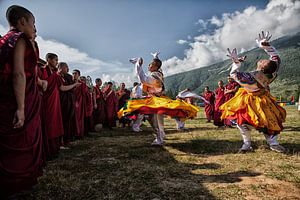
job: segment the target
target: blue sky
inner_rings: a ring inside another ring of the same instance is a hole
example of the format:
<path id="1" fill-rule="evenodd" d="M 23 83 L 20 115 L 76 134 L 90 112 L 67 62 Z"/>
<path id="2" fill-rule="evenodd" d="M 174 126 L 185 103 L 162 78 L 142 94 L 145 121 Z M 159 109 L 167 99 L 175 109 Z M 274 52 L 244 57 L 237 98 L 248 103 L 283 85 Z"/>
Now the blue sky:
<path id="1" fill-rule="evenodd" d="M 261 29 L 268 28 L 273 34 L 274 24 L 287 22 L 281 19 L 272 19 L 272 15 L 276 18 L 277 9 L 281 10 L 281 15 L 286 11 L 285 17 L 289 22 L 297 19 L 299 11 L 299 2 L 288 0 L 275 0 L 271 1 L 259 0 L 218 0 L 212 1 L 204 0 L 97 0 L 82 1 L 76 0 L 54 0 L 50 1 L 42 0 L 1 0 L 0 5 L 0 34 L 4 34 L 8 27 L 5 17 L 6 9 L 13 4 L 21 5 L 32 11 L 36 18 L 36 24 L 38 31 L 38 41 L 41 53 L 40 57 L 44 58 L 45 54 L 50 51 L 58 53 L 61 61 L 67 61 L 71 69 L 78 68 L 86 75 L 90 74 L 93 78 L 100 77 L 105 81 L 112 80 L 129 84 L 136 79 L 133 73 L 133 66 L 127 61 L 130 57 L 144 57 L 147 64 L 151 59 L 150 52 L 161 50 L 161 59 L 165 61 L 163 69 L 166 76 L 176 73 L 204 66 L 212 62 L 224 59 L 222 55 L 223 46 L 234 44 L 242 51 L 255 47 L 249 42 L 225 42 L 233 39 L 226 36 L 226 30 L 230 32 L 234 30 L 230 23 L 236 22 L 237 28 L 236 32 L 242 30 L 243 21 L 250 23 L 249 28 L 256 27 L 253 32 L 258 33 Z M 299 31 L 299 24 L 295 20 L 293 24 L 276 31 L 278 37 L 293 32 Z M 245 40 L 254 40 L 256 35 L 247 34 Z M 268 17 L 259 16 L 264 14 Z M 251 23 L 255 20 L 255 24 Z"/>

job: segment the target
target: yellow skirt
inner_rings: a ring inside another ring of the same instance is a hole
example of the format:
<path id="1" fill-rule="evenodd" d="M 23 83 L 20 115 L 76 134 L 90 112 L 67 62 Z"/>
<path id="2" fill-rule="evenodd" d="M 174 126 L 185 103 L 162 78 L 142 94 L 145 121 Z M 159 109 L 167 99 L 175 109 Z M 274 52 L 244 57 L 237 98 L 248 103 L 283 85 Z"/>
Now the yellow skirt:
<path id="1" fill-rule="evenodd" d="M 139 99 L 130 99 L 125 105 L 118 113 L 118 117 L 120 118 L 124 116 L 136 114 L 138 113 L 143 114 L 163 114 L 167 115 L 171 117 L 177 117 L 183 119 L 187 119 L 196 117 L 199 110 L 199 108 L 184 101 L 180 100 L 173 100 L 167 97 L 158 97 L 152 96 L 154 97 L 150 97 Z"/>
<path id="2" fill-rule="evenodd" d="M 226 118 L 231 119 L 236 119 L 238 124 L 248 123 L 252 125 L 258 129 L 267 129 L 269 134 L 278 134 L 283 128 L 282 124 L 285 120 L 286 116 L 286 112 L 284 108 L 278 105 L 275 98 L 269 92 L 264 90 L 257 92 L 247 92 L 244 88 L 240 88 L 233 98 L 219 107 L 222 112 L 221 120 Z"/>

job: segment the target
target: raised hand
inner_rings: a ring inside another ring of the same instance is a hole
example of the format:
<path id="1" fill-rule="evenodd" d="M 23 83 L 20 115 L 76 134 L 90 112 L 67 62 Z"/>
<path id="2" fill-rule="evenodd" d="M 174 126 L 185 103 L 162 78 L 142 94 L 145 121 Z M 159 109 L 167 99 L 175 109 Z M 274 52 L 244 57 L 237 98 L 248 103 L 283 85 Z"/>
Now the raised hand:
<path id="1" fill-rule="evenodd" d="M 154 52 L 156 53 L 152 53 L 150 54 L 154 57 L 152 58 L 158 58 L 158 55 L 161 53 L 158 51 Z"/>
<path id="2" fill-rule="evenodd" d="M 246 55 L 242 57 L 238 57 L 236 48 L 234 48 L 231 52 L 229 48 L 227 48 L 228 53 L 227 56 L 228 57 L 234 62 L 236 63 L 245 61 L 246 57 L 247 57 Z"/>
<path id="3" fill-rule="evenodd" d="M 269 31 L 266 32 L 266 34 L 263 30 L 257 39 L 256 37 L 256 42 L 260 48 L 262 48 L 266 46 L 270 46 L 269 41 L 272 36 L 269 32 Z"/>

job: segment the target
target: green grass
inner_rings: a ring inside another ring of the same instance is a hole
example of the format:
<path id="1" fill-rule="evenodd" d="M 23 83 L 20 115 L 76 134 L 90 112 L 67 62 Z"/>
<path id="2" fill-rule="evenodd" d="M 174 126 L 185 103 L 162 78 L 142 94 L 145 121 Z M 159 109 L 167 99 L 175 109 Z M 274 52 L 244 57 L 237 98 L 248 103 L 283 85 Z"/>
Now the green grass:
<path id="1" fill-rule="evenodd" d="M 166 135 L 166 144 L 162 147 L 154 147 L 150 145 L 154 137 L 149 126 L 142 127 L 145 131 L 137 134 L 127 129 L 118 128 L 112 131 L 104 130 L 100 133 L 91 133 L 91 136 L 75 143 L 70 150 L 62 150 L 60 156 L 56 160 L 49 162 L 45 170 L 44 176 L 40 178 L 37 190 L 27 199 L 165 199 L 294 199 L 300 199 L 300 116 L 295 107 L 286 107 L 288 115 L 284 130 L 280 136 L 280 143 L 289 149 L 288 154 L 281 154 L 270 151 L 265 142 L 263 135 L 255 131 L 252 132 L 253 145 L 255 150 L 253 153 L 241 154 L 236 153 L 242 144 L 240 135 L 237 129 L 229 129 L 221 130 L 216 128 L 210 123 L 205 122 L 202 108 L 198 118 L 187 121 L 186 126 L 189 130 L 182 132 L 175 131 L 175 122 L 171 119 L 165 119 Z"/>

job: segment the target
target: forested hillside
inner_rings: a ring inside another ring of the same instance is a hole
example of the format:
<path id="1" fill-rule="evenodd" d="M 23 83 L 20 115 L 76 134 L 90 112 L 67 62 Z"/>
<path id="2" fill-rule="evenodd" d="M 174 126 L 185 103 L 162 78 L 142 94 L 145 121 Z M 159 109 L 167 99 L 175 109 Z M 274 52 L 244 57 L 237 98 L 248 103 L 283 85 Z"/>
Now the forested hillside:
<path id="1" fill-rule="evenodd" d="M 271 93 L 278 98 L 282 97 L 282 100 L 289 100 L 293 94 L 297 98 L 299 94 L 300 86 L 300 32 L 292 36 L 286 36 L 271 42 L 279 51 L 282 61 L 278 77 L 271 85 Z M 174 97 L 179 91 L 188 87 L 197 93 L 201 93 L 207 84 L 212 90 L 216 90 L 218 80 L 223 80 L 226 84 L 229 71 L 220 73 L 224 67 L 228 68 L 230 64 L 230 60 L 226 60 L 221 62 L 213 64 L 209 66 L 200 68 L 170 76 L 165 78 L 165 85 L 168 95 Z M 256 62 L 261 59 L 268 59 L 267 53 L 258 48 L 254 49 L 244 53 L 247 57 L 246 61 L 242 65 L 241 71 L 253 71 L 256 67 Z"/>

